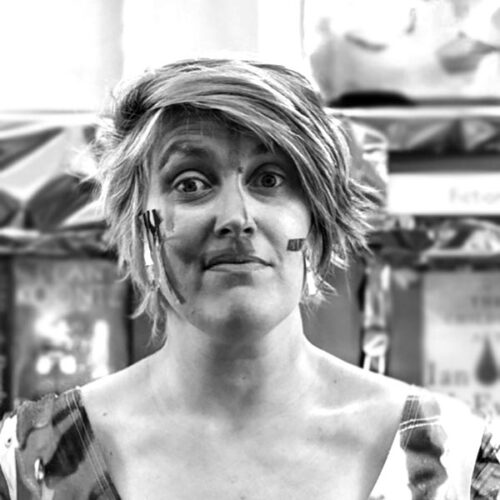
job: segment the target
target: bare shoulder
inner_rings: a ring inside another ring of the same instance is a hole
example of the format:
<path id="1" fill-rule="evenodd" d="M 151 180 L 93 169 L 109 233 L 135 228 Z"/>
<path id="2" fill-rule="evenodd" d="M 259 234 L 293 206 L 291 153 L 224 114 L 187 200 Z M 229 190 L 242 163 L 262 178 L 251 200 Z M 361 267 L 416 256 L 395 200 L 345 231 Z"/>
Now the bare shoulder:
<path id="1" fill-rule="evenodd" d="M 326 353 L 319 354 L 323 385 L 323 400 L 326 406 L 331 408 L 336 415 L 342 415 L 346 420 L 346 426 L 355 436 L 367 443 L 371 441 L 376 445 L 391 442 L 398 429 L 408 397 L 412 392 L 412 387 L 404 382 L 385 376 L 373 373 L 338 359 Z"/>
<path id="2" fill-rule="evenodd" d="M 122 428 L 126 425 L 124 421 L 125 415 L 129 422 L 143 410 L 144 404 L 142 400 L 144 395 L 144 389 L 147 383 L 147 367 L 146 360 L 142 360 L 120 371 L 87 384 L 81 388 L 82 402 L 93 428 L 99 433 L 112 431 L 113 427 Z"/>
<path id="3" fill-rule="evenodd" d="M 341 360 L 321 350 L 319 354 L 319 365 L 323 379 L 329 388 L 332 395 L 346 403 L 353 403 L 357 401 L 360 404 L 367 403 L 372 404 L 377 402 L 382 405 L 394 405 L 398 407 L 405 403 L 406 399 L 412 390 L 409 384 L 390 377 L 371 372 Z"/>
<path id="4" fill-rule="evenodd" d="M 322 386 L 320 392 L 321 396 L 318 402 L 315 413 L 321 415 L 322 444 L 328 455 L 336 460 L 335 467 L 345 475 L 352 469 L 362 472 L 357 479 L 364 484 L 365 491 L 370 492 L 381 472 L 393 446 L 397 441 L 398 433 L 408 397 L 412 392 L 412 386 L 390 378 L 369 372 L 323 352 L 317 352 L 316 356 L 319 376 Z"/>

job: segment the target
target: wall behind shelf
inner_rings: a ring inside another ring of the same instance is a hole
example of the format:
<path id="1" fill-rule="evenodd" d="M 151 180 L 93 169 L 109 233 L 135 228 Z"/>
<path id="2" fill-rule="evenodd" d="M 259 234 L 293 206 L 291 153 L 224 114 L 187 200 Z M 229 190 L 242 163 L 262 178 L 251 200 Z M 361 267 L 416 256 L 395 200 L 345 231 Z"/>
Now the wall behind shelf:
<path id="1" fill-rule="evenodd" d="M 101 109 L 112 89 L 121 78 L 137 74 L 147 67 L 162 64 L 185 57 L 208 55 L 234 55 L 264 58 L 302 68 L 301 39 L 301 0 L 295 0 L 180 0 L 42 0 L 17 0 L 0 2 L 0 64 L 2 68 L 0 83 L 0 111 L 95 111 Z"/>

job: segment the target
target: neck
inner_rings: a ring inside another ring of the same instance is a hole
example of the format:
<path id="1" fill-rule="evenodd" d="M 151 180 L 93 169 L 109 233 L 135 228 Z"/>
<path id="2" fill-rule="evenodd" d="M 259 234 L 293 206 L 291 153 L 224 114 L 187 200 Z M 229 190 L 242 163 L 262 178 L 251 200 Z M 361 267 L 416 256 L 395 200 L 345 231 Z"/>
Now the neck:
<path id="1" fill-rule="evenodd" d="M 247 335 L 240 331 L 232 336 L 222 338 L 199 331 L 191 325 L 176 318 L 169 321 L 169 335 L 167 341 L 160 351 L 151 357 L 150 366 L 153 391 L 160 407 L 240 419 L 279 413 L 303 400 L 314 379 L 314 358 L 315 349 L 305 338 L 298 308 L 274 328 L 263 335 Z"/>

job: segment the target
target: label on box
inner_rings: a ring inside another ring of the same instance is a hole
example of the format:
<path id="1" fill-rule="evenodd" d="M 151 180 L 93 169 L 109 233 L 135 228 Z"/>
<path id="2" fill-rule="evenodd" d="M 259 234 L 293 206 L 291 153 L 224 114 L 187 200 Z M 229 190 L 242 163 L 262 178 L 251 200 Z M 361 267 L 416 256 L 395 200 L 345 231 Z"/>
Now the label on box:
<path id="1" fill-rule="evenodd" d="M 398 173 L 390 174 L 389 179 L 387 208 L 390 213 L 397 214 L 432 215 L 491 215 L 500 214 L 500 172 L 464 173 L 423 173 Z"/>
<path id="2" fill-rule="evenodd" d="M 452 395 L 461 399 L 477 410 L 493 410 L 500 415 L 500 271 L 471 271 L 449 272 L 436 271 L 425 274 L 423 280 L 423 359 L 424 385 L 432 390 Z"/>

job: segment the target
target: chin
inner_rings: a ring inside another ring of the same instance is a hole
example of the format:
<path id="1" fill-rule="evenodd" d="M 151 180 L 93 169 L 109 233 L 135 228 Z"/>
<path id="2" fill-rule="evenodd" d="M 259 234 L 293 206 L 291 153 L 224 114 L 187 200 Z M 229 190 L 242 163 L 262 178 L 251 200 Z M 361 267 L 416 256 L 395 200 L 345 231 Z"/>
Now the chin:
<path id="1" fill-rule="evenodd" d="M 228 296 L 220 296 L 201 309 L 207 312 L 198 318 L 209 327 L 204 328 L 216 332 L 223 330 L 233 334 L 239 332 L 254 332 L 264 334 L 271 330 L 284 320 L 298 306 L 299 298 L 295 297 L 282 296 L 274 298 L 268 294 L 258 295 L 232 290 Z"/>

